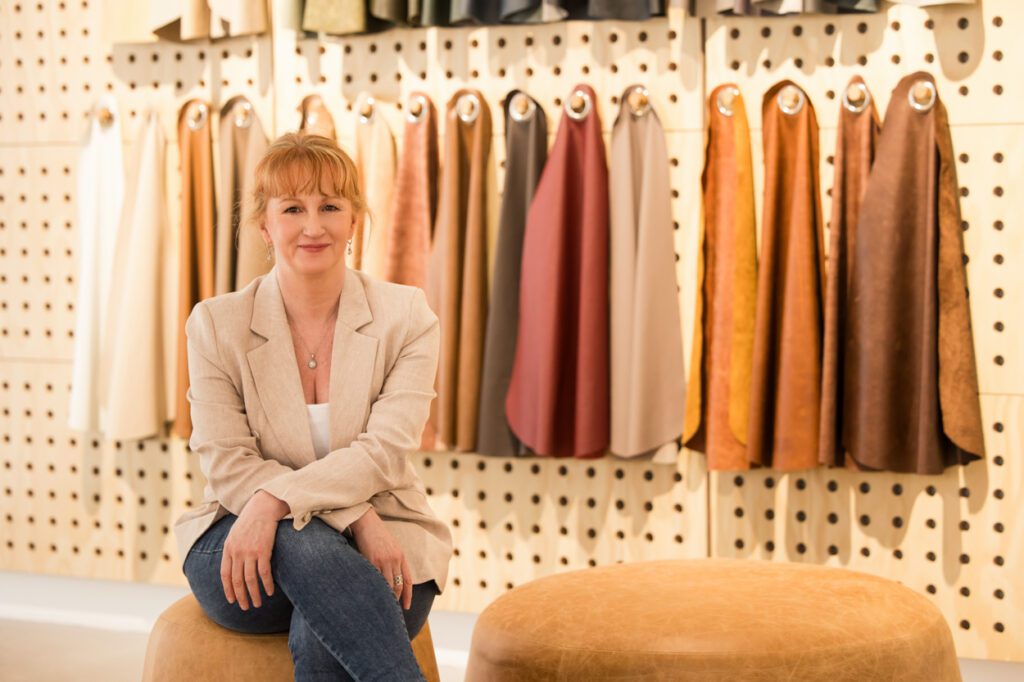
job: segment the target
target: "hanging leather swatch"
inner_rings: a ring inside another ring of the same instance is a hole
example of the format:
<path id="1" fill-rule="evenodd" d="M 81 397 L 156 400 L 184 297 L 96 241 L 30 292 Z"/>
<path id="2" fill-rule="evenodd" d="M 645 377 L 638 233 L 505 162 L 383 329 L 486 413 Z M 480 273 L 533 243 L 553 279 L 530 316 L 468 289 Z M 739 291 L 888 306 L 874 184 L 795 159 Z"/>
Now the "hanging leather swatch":
<path id="1" fill-rule="evenodd" d="M 495 0 L 450 0 L 450 8 L 448 20 L 450 25 L 495 24 L 499 22 L 499 3 Z"/>
<path id="2" fill-rule="evenodd" d="M 323 136 L 336 140 L 335 126 L 333 118 L 322 99 L 319 95 L 308 95 L 302 101 L 298 109 L 301 115 L 299 130 L 304 132 Z"/>
<path id="3" fill-rule="evenodd" d="M 270 271 L 271 263 L 266 259 L 267 248 L 256 226 L 241 224 L 242 217 L 248 213 L 252 203 L 252 186 L 256 165 L 268 149 L 268 141 L 261 124 L 250 102 L 242 96 L 229 101 L 222 110 L 220 118 L 219 142 L 220 146 L 217 200 L 217 221 L 215 255 L 215 294 L 218 295 L 243 288 L 256 277 Z"/>
<path id="4" fill-rule="evenodd" d="M 187 395 L 189 384 L 185 324 L 195 304 L 214 295 L 214 211 L 211 127 L 208 104 L 199 100 L 190 100 L 181 109 L 178 122 L 178 141 L 181 177 L 181 197 L 179 273 L 177 396 L 178 401 L 173 433 L 180 438 L 189 438 L 191 434 L 191 419 Z"/>
<path id="5" fill-rule="evenodd" d="M 369 0 L 369 12 L 376 20 L 397 26 L 404 26 L 409 24 L 409 2 L 406 0 Z"/>
<path id="6" fill-rule="evenodd" d="M 702 181 L 703 191 L 703 221 L 698 259 L 699 292 L 697 299 L 683 441 L 686 447 L 706 453 L 708 470 L 743 470 L 749 468 L 747 450 L 754 326 L 757 298 L 756 224 L 750 138 L 744 100 L 734 84 L 725 84 L 711 92 L 708 107 L 709 124 Z"/>
<path id="7" fill-rule="evenodd" d="M 642 86 L 626 88 L 611 136 L 610 195 L 610 378 L 611 418 L 610 451 L 618 456 L 632 457 L 658 450 L 656 460 L 673 460 L 678 453 L 686 393 L 681 322 L 679 304 L 667 144 L 664 130 Z"/>
<path id="8" fill-rule="evenodd" d="M 101 355 L 107 344 L 104 334 L 107 324 L 112 272 L 117 245 L 120 241 L 120 225 L 125 182 L 120 119 L 115 98 L 109 94 L 98 97 L 90 117 L 88 131 L 80 152 L 76 172 L 76 227 L 78 235 L 76 242 L 78 263 L 71 389 L 68 413 L 69 429 L 86 433 L 98 434 L 106 423 L 97 398 L 101 384 Z"/>
<path id="9" fill-rule="evenodd" d="M 446 26 L 450 15 L 450 0 L 408 0 L 409 24 L 416 26 Z"/>
<path id="10" fill-rule="evenodd" d="M 827 274 L 824 311 L 824 338 L 822 372 L 822 395 L 819 461 L 824 464 L 842 466 L 846 458 L 839 443 L 841 428 L 838 420 L 841 411 L 843 360 L 846 332 L 846 319 L 849 290 L 850 265 L 856 241 L 856 229 L 862 200 L 874 158 L 880 124 L 873 98 L 861 78 L 855 75 L 845 89 L 839 120 L 834 166 Z"/>
<path id="11" fill-rule="evenodd" d="M 356 34 L 366 32 L 368 28 L 366 0 L 304 0 L 301 25 L 302 30 L 337 35 Z"/>
<path id="12" fill-rule="evenodd" d="M 500 7 L 501 20 L 510 23 L 546 23 L 564 20 L 568 15 L 568 11 L 563 8 L 561 0 L 501 0 Z"/>
<path id="13" fill-rule="evenodd" d="M 492 455 L 526 454 L 526 450 L 509 428 L 505 412 L 505 399 L 511 379 L 518 325 L 520 273 L 527 213 L 547 158 L 547 122 L 543 109 L 522 91 L 514 90 L 505 98 L 506 157 L 504 183 L 495 258 L 493 282 L 487 322 L 478 425 L 477 452 Z"/>
<path id="14" fill-rule="evenodd" d="M 359 112 L 357 124 L 355 162 L 359 172 L 361 187 L 369 212 L 361 229 L 354 230 L 352 254 L 347 259 L 349 267 L 360 269 L 376 278 L 385 278 L 388 258 L 388 245 L 391 229 L 392 190 L 395 182 L 395 145 L 391 131 L 384 117 L 377 113 L 375 102 L 365 97 L 356 105 Z"/>
<path id="15" fill-rule="evenodd" d="M 429 272 L 428 298 L 440 321 L 441 345 L 438 373 L 435 428 L 442 445 L 462 451 L 475 451 L 488 294 L 487 214 L 487 166 L 490 154 L 491 129 L 490 112 L 481 92 L 462 88 L 451 97 L 446 108 L 445 147 L 441 193 Z"/>
<path id="16" fill-rule="evenodd" d="M 665 0 L 587 0 L 587 15 L 593 19 L 646 20 L 656 16 L 663 16 L 665 12 Z"/>
<path id="17" fill-rule="evenodd" d="M 802 89 L 785 80 L 770 88 L 763 100 L 762 111 L 765 169 L 763 213 L 751 382 L 748 454 L 750 462 L 784 471 L 814 467 L 818 462 L 818 432 L 820 417 L 822 333 L 823 247 L 818 171 L 818 128 L 813 106 Z"/>
<path id="18" fill-rule="evenodd" d="M 165 191 L 165 142 L 159 118 L 155 110 L 150 110 L 141 121 L 133 149 L 116 256 L 111 269 L 113 278 L 103 353 L 103 381 L 100 400 L 108 416 L 103 435 L 112 440 L 137 440 L 163 436 L 169 414 L 167 396 L 173 366 L 167 367 L 166 340 L 178 330 L 173 328 L 167 333 L 164 302 L 171 273 L 164 264 L 169 262 Z"/>
<path id="19" fill-rule="evenodd" d="M 539 455 L 594 457 L 604 454 L 609 442 L 608 235 L 608 173 L 596 95 L 589 86 L 580 85 L 566 103 L 559 129 L 527 217 L 520 285 L 519 323 L 512 375 L 505 408 L 514 435 Z"/>
<path id="20" fill-rule="evenodd" d="M 931 75 L 920 71 L 901 79 L 890 100 L 858 221 L 851 272 L 845 366 L 842 443 L 850 457 L 862 468 L 929 474 L 941 473 L 948 466 L 973 461 L 985 454 L 967 290 L 956 170 L 947 116 Z"/>
<path id="21" fill-rule="evenodd" d="M 389 281 L 427 288 L 427 274 L 437 202 L 438 172 L 438 139 L 436 109 L 427 95 L 414 91 L 410 96 L 403 137 L 403 146 L 397 169 L 393 195 L 391 235 L 387 245 L 387 262 L 386 277 Z"/>

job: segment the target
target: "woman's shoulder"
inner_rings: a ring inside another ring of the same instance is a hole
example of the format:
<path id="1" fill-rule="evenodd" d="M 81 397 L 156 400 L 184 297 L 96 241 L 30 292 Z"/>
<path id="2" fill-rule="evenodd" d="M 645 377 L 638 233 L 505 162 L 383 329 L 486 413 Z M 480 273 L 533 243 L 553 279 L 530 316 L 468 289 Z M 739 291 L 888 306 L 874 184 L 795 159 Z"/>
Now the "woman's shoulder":
<path id="1" fill-rule="evenodd" d="M 256 277 L 242 289 L 206 298 L 197 303 L 193 308 L 190 318 L 197 318 L 205 322 L 206 317 L 216 326 L 218 331 L 229 329 L 240 324 L 247 328 L 252 316 L 253 306 L 256 294 L 261 282 L 268 275 L 264 274 Z M 207 315 L 198 315 L 199 308 L 205 308 Z"/>
<path id="2" fill-rule="evenodd" d="M 389 320 L 405 322 L 410 316 L 427 312 L 432 314 L 428 305 L 423 290 L 419 287 L 382 280 L 358 270 L 350 270 L 362 283 L 367 303 L 375 322 L 381 322 Z"/>

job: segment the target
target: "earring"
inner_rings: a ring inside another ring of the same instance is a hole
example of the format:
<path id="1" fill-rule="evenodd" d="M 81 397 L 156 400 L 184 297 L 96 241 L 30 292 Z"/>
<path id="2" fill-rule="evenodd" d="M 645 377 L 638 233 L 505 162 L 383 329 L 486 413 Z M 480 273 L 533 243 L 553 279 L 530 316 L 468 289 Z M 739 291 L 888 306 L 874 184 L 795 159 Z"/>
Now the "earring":
<path id="1" fill-rule="evenodd" d="M 267 248 L 266 259 L 268 262 L 272 261 L 274 253 L 273 245 L 268 243 Z"/>
<path id="2" fill-rule="evenodd" d="M 353 251 L 352 244 L 352 239 L 351 239 L 346 243 L 348 244 L 347 249 L 347 253 L 348 255 L 352 255 Z"/>

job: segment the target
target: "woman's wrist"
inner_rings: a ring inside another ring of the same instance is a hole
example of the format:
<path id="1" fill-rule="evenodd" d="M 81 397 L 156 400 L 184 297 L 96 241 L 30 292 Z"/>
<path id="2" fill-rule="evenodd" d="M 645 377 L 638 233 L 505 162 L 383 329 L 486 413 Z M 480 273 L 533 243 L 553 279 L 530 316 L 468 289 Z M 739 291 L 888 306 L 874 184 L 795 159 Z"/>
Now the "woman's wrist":
<path id="1" fill-rule="evenodd" d="M 280 499 L 263 489 L 259 489 L 252 497 L 246 506 L 246 510 L 253 506 L 255 512 L 263 516 L 267 516 L 275 520 L 283 519 L 291 510 L 290 505 L 286 502 Z"/>
<path id="2" fill-rule="evenodd" d="M 358 534 L 362 530 L 379 519 L 372 504 L 363 515 L 351 523 L 349 527 L 354 535 Z"/>

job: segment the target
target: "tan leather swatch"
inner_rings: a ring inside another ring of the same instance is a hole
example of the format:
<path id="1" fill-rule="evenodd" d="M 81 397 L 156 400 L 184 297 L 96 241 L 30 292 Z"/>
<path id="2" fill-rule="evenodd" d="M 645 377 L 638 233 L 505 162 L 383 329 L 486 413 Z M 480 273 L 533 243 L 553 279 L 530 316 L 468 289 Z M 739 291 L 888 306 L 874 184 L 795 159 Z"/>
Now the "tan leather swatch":
<path id="1" fill-rule="evenodd" d="M 706 453 L 708 468 L 714 470 L 741 470 L 749 468 L 746 449 L 757 281 L 756 226 L 750 138 L 744 100 L 733 84 L 725 84 L 711 92 L 708 107 L 709 124 L 703 175 L 703 222 L 698 267 L 700 287 L 697 300 L 684 428 L 684 446 Z M 719 109 L 719 99 L 734 93 L 730 105 Z"/>
<path id="2" fill-rule="evenodd" d="M 762 103 L 762 116 L 765 169 L 763 212 L 751 381 L 748 456 L 752 463 L 785 471 L 817 467 L 821 385 L 823 264 L 823 246 L 818 170 L 818 127 L 813 107 L 807 95 L 790 81 L 782 81 L 768 90 Z M 789 102 L 792 113 L 785 113 L 781 100 Z"/>

